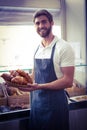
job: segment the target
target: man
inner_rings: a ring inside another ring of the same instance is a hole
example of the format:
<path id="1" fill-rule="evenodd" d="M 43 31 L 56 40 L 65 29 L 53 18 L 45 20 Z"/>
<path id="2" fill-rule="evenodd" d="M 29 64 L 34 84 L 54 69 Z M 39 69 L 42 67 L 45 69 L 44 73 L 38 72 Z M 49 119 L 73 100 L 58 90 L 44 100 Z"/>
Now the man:
<path id="1" fill-rule="evenodd" d="M 34 14 L 33 21 L 37 32 L 42 38 L 41 44 L 40 44 L 35 53 L 34 58 L 34 68 L 33 73 L 32 75 L 34 79 L 34 83 L 32 84 L 28 84 L 27 88 L 24 88 L 25 91 L 30 91 L 31 93 L 31 102 L 30 121 L 30 130 L 69 130 L 69 114 L 67 97 L 65 92 L 64 89 L 72 86 L 74 74 L 74 53 L 70 45 L 65 41 L 61 39 L 58 39 L 52 32 L 52 28 L 54 24 L 53 20 L 53 16 L 46 10 L 39 10 Z"/>

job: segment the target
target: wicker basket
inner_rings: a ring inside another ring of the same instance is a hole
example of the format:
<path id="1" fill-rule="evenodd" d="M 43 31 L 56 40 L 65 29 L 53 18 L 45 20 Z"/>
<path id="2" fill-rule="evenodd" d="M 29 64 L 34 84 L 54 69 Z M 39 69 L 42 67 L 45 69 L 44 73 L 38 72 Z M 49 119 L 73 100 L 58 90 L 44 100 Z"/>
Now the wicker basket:
<path id="1" fill-rule="evenodd" d="M 12 108 L 20 107 L 21 108 L 28 108 L 29 106 L 29 95 L 28 94 L 26 95 L 13 96 L 8 96 L 8 106 L 10 106 Z"/>
<path id="2" fill-rule="evenodd" d="M 24 94 L 20 95 L 14 95 L 10 96 L 8 93 L 8 91 L 6 91 L 7 95 L 6 93 L 7 97 L 7 104 L 10 108 L 14 108 L 18 107 L 23 108 L 29 108 L 30 100 L 29 102 L 30 98 L 30 94 L 28 92 L 26 95 L 26 91 Z"/>
<path id="3" fill-rule="evenodd" d="M 4 85 L 2 84 L 0 84 L 0 92 L 1 90 L 3 95 L 4 96 L 0 97 L 0 106 L 4 105 L 5 107 L 7 104 L 7 97 L 4 89 Z"/>

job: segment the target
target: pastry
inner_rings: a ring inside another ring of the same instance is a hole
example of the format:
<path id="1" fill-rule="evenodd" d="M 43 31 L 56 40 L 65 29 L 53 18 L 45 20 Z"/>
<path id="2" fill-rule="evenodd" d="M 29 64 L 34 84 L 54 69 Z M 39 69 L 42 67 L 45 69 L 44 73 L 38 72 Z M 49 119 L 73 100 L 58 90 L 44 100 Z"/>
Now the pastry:
<path id="1" fill-rule="evenodd" d="M 14 77 L 19 75 L 19 73 L 15 70 L 11 70 L 9 71 L 10 75 L 12 75 Z"/>
<path id="2" fill-rule="evenodd" d="M 12 75 L 5 73 L 4 72 L 1 76 L 4 80 L 11 81 L 11 79 L 14 77 Z"/>
<path id="3" fill-rule="evenodd" d="M 19 70 L 15 70 L 19 73 L 19 75 L 24 77 L 24 79 L 25 77 L 28 82 L 29 83 L 33 83 L 32 80 L 32 79 L 29 74 L 22 70 L 18 69 Z"/>
<path id="4" fill-rule="evenodd" d="M 12 77 L 11 82 L 16 83 L 22 85 L 27 85 L 28 81 L 26 80 L 27 79 L 21 76 L 17 76 L 13 78 Z"/>

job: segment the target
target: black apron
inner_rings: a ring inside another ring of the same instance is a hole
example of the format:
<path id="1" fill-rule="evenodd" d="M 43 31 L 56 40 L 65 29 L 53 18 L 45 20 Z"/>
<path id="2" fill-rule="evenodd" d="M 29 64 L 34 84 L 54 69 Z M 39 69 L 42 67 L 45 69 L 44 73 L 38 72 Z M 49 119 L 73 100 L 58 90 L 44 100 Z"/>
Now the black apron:
<path id="1" fill-rule="evenodd" d="M 31 93 L 31 103 L 30 120 L 30 129 L 28 130 L 69 130 L 69 117 L 68 104 L 66 95 L 63 89 L 61 90 L 36 90 L 32 92 Z M 34 63 L 35 77 L 35 82 L 38 83 L 48 83 L 57 79 L 56 75 L 55 74 L 53 62 L 53 57 L 55 49 L 56 44 L 52 47 L 51 58 L 49 59 L 35 59 Z"/>

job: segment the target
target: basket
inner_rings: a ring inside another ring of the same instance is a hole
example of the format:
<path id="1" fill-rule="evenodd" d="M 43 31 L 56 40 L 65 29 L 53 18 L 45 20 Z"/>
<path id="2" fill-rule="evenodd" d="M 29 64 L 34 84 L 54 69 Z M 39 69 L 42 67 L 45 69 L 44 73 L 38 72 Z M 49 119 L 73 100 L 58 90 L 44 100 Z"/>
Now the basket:
<path id="1" fill-rule="evenodd" d="M 9 107 L 11 105 L 16 105 L 20 104 L 18 105 L 25 104 L 29 104 L 29 95 L 28 94 L 26 95 L 13 96 L 9 96 L 8 94 L 8 103 Z"/>
<path id="2" fill-rule="evenodd" d="M 7 103 L 10 108 L 18 108 L 16 107 L 25 108 L 29 108 L 30 100 L 29 102 L 30 96 L 30 94 L 28 92 L 27 95 L 25 91 L 25 94 L 19 95 L 15 95 L 9 96 L 8 91 L 7 92 Z"/>
<path id="3" fill-rule="evenodd" d="M 4 85 L 2 84 L 0 84 L 0 91 L 1 91 L 3 95 L 4 96 L 0 97 L 0 106 L 5 105 L 3 106 L 7 106 L 7 97 L 5 92 Z"/>

